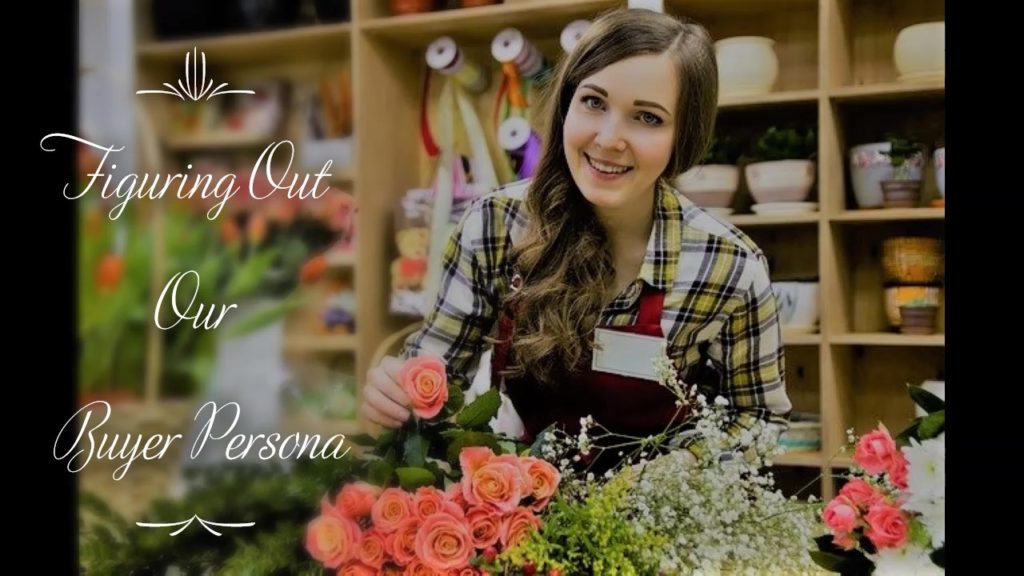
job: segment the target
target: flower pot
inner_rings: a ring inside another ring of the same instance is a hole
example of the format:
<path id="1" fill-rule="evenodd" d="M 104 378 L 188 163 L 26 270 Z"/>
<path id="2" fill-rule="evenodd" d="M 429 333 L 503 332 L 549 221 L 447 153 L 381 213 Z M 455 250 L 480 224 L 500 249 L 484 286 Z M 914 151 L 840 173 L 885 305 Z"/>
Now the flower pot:
<path id="1" fill-rule="evenodd" d="M 725 208 L 731 206 L 733 198 L 739 186 L 739 167 L 731 165 L 699 165 L 691 168 L 676 178 L 674 184 L 679 191 L 697 205 L 702 207 Z"/>
<path id="2" fill-rule="evenodd" d="M 389 5 L 391 15 L 399 15 L 421 13 L 432 11 L 437 8 L 437 0 L 390 0 Z"/>
<path id="3" fill-rule="evenodd" d="M 894 237 L 883 241 L 883 269 L 886 282 L 904 285 L 919 285 L 936 284 L 941 280 L 943 256 L 940 239 L 921 237 Z"/>
<path id="4" fill-rule="evenodd" d="M 745 174 L 748 187 L 752 196 L 757 203 L 790 202 L 803 202 L 808 198 L 815 176 L 815 162 L 808 160 L 777 160 L 779 161 L 759 162 L 750 164 L 745 167 Z"/>
<path id="5" fill-rule="evenodd" d="M 851 177 L 855 199 L 858 207 L 863 209 L 876 208 L 884 206 L 884 200 L 881 184 L 882 180 L 891 180 L 895 172 L 890 159 L 884 152 L 888 152 L 891 148 L 890 142 L 877 142 L 859 145 L 852 148 L 850 152 L 850 163 Z M 922 176 L 923 156 L 916 156 L 906 160 L 907 177 L 911 180 L 920 180 Z"/>
<path id="6" fill-rule="evenodd" d="M 922 303 L 928 305 L 939 306 L 940 288 L 936 286 L 924 286 L 906 285 L 904 286 L 893 286 L 885 289 L 885 307 L 887 319 L 891 327 L 899 328 L 901 324 L 900 307 L 908 305 L 913 302 Z"/>
<path id="7" fill-rule="evenodd" d="M 819 282 L 785 281 L 772 282 L 771 286 L 776 297 L 780 324 L 788 331 L 801 332 L 815 332 L 819 321 Z"/>
<path id="8" fill-rule="evenodd" d="M 894 62 L 899 75 L 898 80 L 908 82 L 931 82 L 944 80 L 945 67 L 945 21 L 916 24 L 905 28 L 898 33 L 894 47 Z"/>
<path id="9" fill-rule="evenodd" d="M 778 75 L 778 59 L 774 51 L 774 40 L 766 37 L 748 36 L 741 36 L 719 40 L 715 46 L 719 77 L 719 96 L 723 98 L 756 95 L 771 92 Z"/>
<path id="10" fill-rule="evenodd" d="M 938 306 L 901 306 L 900 311 L 901 321 L 900 330 L 902 334 L 926 335 L 935 333 L 936 329 Z"/>
<path id="11" fill-rule="evenodd" d="M 918 206 L 920 201 L 921 181 L 909 180 L 884 180 L 880 183 L 883 192 L 884 204 L 886 208 L 910 208 Z"/>
<path id="12" fill-rule="evenodd" d="M 941 147 L 936 149 L 933 154 L 933 161 L 937 186 L 940 195 L 944 200 L 944 170 L 945 148 Z"/>

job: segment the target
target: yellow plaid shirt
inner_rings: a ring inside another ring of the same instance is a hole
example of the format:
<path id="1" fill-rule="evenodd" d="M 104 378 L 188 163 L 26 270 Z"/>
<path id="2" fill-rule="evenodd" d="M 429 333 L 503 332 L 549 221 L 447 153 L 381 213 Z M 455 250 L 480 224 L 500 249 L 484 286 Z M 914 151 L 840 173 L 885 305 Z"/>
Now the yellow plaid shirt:
<path id="1" fill-rule="evenodd" d="M 707 214 L 669 186 L 659 187 L 654 223 L 644 262 L 637 278 L 602 311 L 601 325 L 630 325 L 636 321 L 642 281 L 665 292 L 661 324 L 668 343 L 668 352 L 686 382 L 713 383 L 718 393 L 727 399 L 736 416 L 731 432 L 735 435 L 762 419 L 786 427 L 791 404 L 785 389 L 784 348 L 765 255 L 744 232 Z M 466 388 L 473 379 L 486 346 L 485 336 L 494 336 L 502 296 L 506 294 L 514 272 L 508 254 L 523 236 L 528 224 L 523 198 L 529 184 L 528 180 L 506 185 L 475 201 L 451 236 L 444 253 L 442 278 L 437 299 L 422 328 L 407 339 L 401 357 L 406 358 L 425 352 L 442 357 L 447 363 L 449 380 Z M 689 440 L 687 447 L 700 454 L 700 443 Z"/>

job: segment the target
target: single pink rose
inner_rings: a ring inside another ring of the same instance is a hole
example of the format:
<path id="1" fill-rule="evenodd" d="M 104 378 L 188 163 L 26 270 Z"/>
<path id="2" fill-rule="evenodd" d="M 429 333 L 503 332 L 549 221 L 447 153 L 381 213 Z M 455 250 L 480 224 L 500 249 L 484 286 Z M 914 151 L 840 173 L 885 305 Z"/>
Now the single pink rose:
<path id="1" fill-rule="evenodd" d="M 344 486 L 335 499 L 335 507 L 347 517 L 357 520 L 370 514 L 373 506 L 382 491 L 380 487 L 374 486 L 364 482 L 355 482 Z"/>
<path id="2" fill-rule="evenodd" d="M 492 461 L 477 469 L 472 475 L 462 477 L 465 499 L 470 506 L 489 505 L 504 513 L 512 512 L 519 505 L 524 489 L 523 485 L 525 481 L 521 466 L 506 461 L 502 462 Z"/>
<path id="3" fill-rule="evenodd" d="M 902 451 L 897 450 L 894 454 L 887 471 L 890 480 L 895 486 L 901 490 L 906 490 L 908 487 L 908 461 Z"/>
<path id="4" fill-rule="evenodd" d="M 416 550 L 415 545 L 421 522 L 418 518 L 412 516 L 401 522 L 391 536 L 390 540 L 392 553 L 392 557 L 395 563 L 401 566 L 408 566 L 416 557 Z"/>
<path id="5" fill-rule="evenodd" d="M 351 562 L 339 569 L 336 576 L 376 576 L 379 571 L 374 568 L 358 562 Z"/>
<path id="6" fill-rule="evenodd" d="M 474 547 L 478 549 L 484 549 L 494 545 L 498 542 L 501 532 L 502 522 L 501 513 L 490 507 L 477 506 L 470 508 L 467 514 L 467 519 Z"/>
<path id="7" fill-rule="evenodd" d="M 861 437 L 856 446 L 854 456 L 855 462 L 869 474 L 876 475 L 889 469 L 894 454 L 899 452 L 897 446 L 886 428 L 880 424 L 879 428 Z"/>
<path id="8" fill-rule="evenodd" d="M 503 519 L 500 540 L 504 549 L 508 549 L 515 546 L 528 536 L 532 530 L 539 530 L 541 526 L 541 522 L 533 513 L 530 509 L 523 507 L 519 507 L 514 511 Z"/>
<path id="9" fill-rule="evenodd" d="M 894 506 L 882 503 L 872 506 L 865 517 L 868 526 L 865 533 L 877 549 L 894 548 L 902 547 L 907 541 L 909 532 L 909 524 L 906 515 Z"/>
<path id="10" fill-rule="evenodd" d="M 839 533 L 848 533 L 855 529 L 859 520 L 859 513 L 856 504 L 844 496 L 838 496 L 828 503 L 823 511 L 822 516 L 823 520 L 826 525 L 834 534 Z"/>
<path id="11" fill-rule="evenodd" d="M 530 457 L 523 459 L 526 464 L 534 502 L 531 508 L 535 511 L 540 511 L 545 507 L 557 489 L 560 482 L 560 473 L 553 465 L 542 459 Z"/>
<path id="12" fill-rule="evenodd" d="M 306 537 L 306 548 L 312 557 L 323 564 L 326 568 L 335 569 L 339 567 L 344 563 L 356 557 L 361 543 L 361 533 L 357 524 L 352 520 L 335 515 L 322 515 L 308 523 Z"/>
<path id="13" fill-rule="evenodd" d="M 411 401 L 413 411 L 419 418 L 428 419 L 435 417 L 440 412 L 448 398 L 447 378 L 445 365 L 443 361 L 435 357 L 429 356 L 419 356 L 407 360 L 400 370 L 399 379 L 401 384 Z"/>
<path id="14" fill-rule="evenodd" d="M 380 531 L 386 534 L 394 531 L 399 523 L 413 515 L 412 506 L 412 499 L 408 493 L 398 488 L 389 488 L 384 490 L 371 509 L 372 524 Z"/>
<path id="15" fill-rule="evenodd" d="M 489 447 L 475 446 L 462 448 L 459 457 L 461 470 L 464 478 L 468 476 L 472 476 L 477 470 L 488 463 L 496 457 L 493 451 Z"/>
<path id="16" fill-rule="evenodd" d="M 416 537 L 416 555 L 425 564 L 436 571 L 442 572 L 466 566 L 473 554 L 474 550 L 468 527 L 464 521 L 445 513 L 438 513 L 424 520 Z"/>
<path id="17" fill-rule="evenodd" d="M 514 467 L 520 472 L 520 486 L 521 484 L 520 498 L 526 498 L 531 496 L 533 492 L 533 483 L 529 471 L 529 464 L 526 459 L 512 454 L 502 454 L 494 458 L 490 463 L 504 463 Z"/>
<path id="18" fill-rule="evenodd" d="M 412 502 L 414 513 L 417 517 L 423 520 L 441 510 L 443 502 L 447 499 L 444 493 L 432 486 L 424 486 L 418 488 L 413 496 Z"/>
<path id="19" fill-rule="evenodd" d="M 855 478 L 848 481 L 839 492 L 839 496 L 845 497 L 855 505 L 859 511 L 865 512 L 873 505 L 877 503 L 883 502 L 885 498 L 884 494 L 870 484 L 859 478 Z"/>
<path id="20" fill-rule="evenodd" d="M 375 528 L 374 528 L 364 533 L 358 553 L 358 558 L 361 563 L 375 569 L 380 569 L 389 555 L 386 550 L 387 548 L 386 542 L 388 537 Z"/>

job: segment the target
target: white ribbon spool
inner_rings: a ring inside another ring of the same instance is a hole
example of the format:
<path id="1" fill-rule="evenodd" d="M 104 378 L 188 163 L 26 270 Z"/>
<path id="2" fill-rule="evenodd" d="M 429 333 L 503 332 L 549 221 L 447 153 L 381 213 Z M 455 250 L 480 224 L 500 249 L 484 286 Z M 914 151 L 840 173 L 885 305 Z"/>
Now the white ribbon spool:
<path id="1" fill-rule="evenodd" d="M 531 128 L 528 122 L 525 118 L 517 116 L 512 116 L 503 121 L 498 130 L 498 140 L 499 144 L 504 150 L 511 151 L 519 150 L 527 144 L 531 134 Z"/>
<path id="2" fill-rule="evenodd" d="M 592 22 L 586 20 L 576 20 L 569 23 L 563 30 L 560 35 L 560 42 L 561 46 L 566 53 L 570 53 L 575 47 L 583 33 L 588 29 Z"/>

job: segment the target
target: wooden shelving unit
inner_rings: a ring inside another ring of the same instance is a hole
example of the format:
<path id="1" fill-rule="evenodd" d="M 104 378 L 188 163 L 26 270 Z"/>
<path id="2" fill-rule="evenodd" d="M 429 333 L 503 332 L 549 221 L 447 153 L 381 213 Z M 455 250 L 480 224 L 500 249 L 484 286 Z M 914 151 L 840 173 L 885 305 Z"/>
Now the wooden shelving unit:
<path id="1" fill-rule="evenodd" d="M 844 467 L 844 459 L 829 460 L 845 441 L 847 428 L 863 429 L 879 420 L 898 430 L 912 417 L 912 405 L 903 384 L 941 375 L 944 363 L 945 335 L 907 336 L 889 331 L 885 320 L 879 242 L 887 236 L 924 231 L 944 237 L 945 209 L 930 207 L 936 196 L 934 178 L 926 180 L 926 203 L 919 209 L 857 210 L 850 187 L 849 147 L 878 139 L 897 121 L 896 128 L 919 127 L 934 136 L 942 136 L 945 103 L 944 83 L 906 84 L 897 81 L 891 51 L 897 32 L 906 25 L 945 18 L 944 4 L 938 0 L 860 2 L 853 0 L 667 0 L 668 12 L 692 17 L 706 25 L 715 38 L 740 35 L 765 35 L 775 39 L 781 67 L 775 93 L 755 97 L 724 100 L 719 104 L 733 126 L 750 118 L 762 124 L 789 119 L 794 109 L 817 122 L 819 140 L 815 193 L 820 212 L 783 217 L 736 214 L 727 219 L 765 244 L 779 274 L 812 274 L 820 279 L 821 317 L 819 334 L 784 334 L 791 391 L 796 408 L 821 413 L 824 440 L 820 452 L 786 454 L 777 465 L 821 469 L 821 492 L 826 498 L 835 492 L 831 472 Z M 196 45 L 221 67 L 239 67 L 252 74 L 265 69 L 267 74 L 344 58 L 352 62 L 356 141 L 354 169 L 334 180 L 351 186 L 359 203 L 357 252 L 329 257 L 330 266 L 352 270 L 358 302 L 357 334 L 343 337 L 289 337 L 288 349 L 355 355 L 357 372 L 363 374 L 378 343 L 410 321 L 388 313 L 389 263 L 395 256 L 391 234 L 394 208 L 404 191 L 429 183 L 433 168 L 418 139 L 419 105 L 425 67 L 422 51 L 438 36 L 448 34 L 500 78 L 497 65 L 488 59 L 490 39 L 503 27 L 517 27 L 553 61 L 561 55 L 557 35 L 568 22 L 626 4 L 621 0 L 509 0 L 499 5 L 397 17 L 388 16 L 385 1 L 352 0 L 352 23 L 309 26 L 263 33 L 163 42 L 142 39 L 137 48 L 140 72 L 178 67 L 184 53 Z M 490 119 L 497 81 L 475 101 L 482 119 Z"/>

